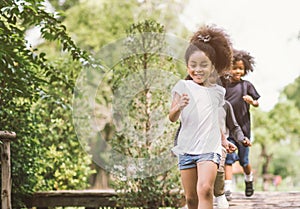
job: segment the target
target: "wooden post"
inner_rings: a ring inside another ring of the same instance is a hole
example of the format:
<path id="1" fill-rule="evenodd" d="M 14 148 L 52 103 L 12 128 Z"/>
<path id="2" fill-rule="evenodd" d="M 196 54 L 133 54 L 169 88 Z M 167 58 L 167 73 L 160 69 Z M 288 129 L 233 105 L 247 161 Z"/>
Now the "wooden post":
<path id="1" fill-rule="evenodd" d="M 0 131 L 0 135 L 1 155 L 1 170 L 2 184 L 1 195 L 2 209 L 10 209 L 12 208 L 11 201 L 11 171 L 10 150 L 10 142 L 11 140 L 16 138 L 16 134 L 13 132 L 4 131 Z"/>

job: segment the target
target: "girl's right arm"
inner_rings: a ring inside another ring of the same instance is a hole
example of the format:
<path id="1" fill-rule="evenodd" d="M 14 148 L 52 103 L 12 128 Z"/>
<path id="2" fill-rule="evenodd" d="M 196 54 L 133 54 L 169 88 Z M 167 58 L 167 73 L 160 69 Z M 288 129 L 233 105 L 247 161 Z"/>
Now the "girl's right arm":
<path id="1" fill-rule="evenodd" d="M 183 93 L 182 96 L 175 92 L 172 103 L 169 113 L 169 120 L 172 122 L 176 122 L 178 119 L 183 108 L 187 106 L 189 102 L 189 98 L 187 94 Z"/>

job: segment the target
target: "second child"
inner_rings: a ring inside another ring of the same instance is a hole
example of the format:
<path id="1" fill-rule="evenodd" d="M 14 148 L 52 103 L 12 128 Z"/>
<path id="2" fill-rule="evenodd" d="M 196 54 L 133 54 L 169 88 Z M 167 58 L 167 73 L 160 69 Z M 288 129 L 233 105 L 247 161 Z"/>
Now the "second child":
<path id="1" fill-rule="evenodd" d="M 260 96 L 251 82 L 241 79 L 247 74 L 254 69 L 254 59 L 248 52 L 241 50 L 233 50 L 233 65 L 230 70 L 229 77 L 229 82 L 225 83 L 226 93 L 225 97 L 227 101 L 229 101 L 233 108 L 236 119 L 244 134 L 247 138 L 251 140 L 251 130 L 250 109 L 250 105 L 254 107 L 258 107 L 259 105 L 258 98 L 259 100 Z M 234 153 L 228 154 L 227 155 L 225 163 L 225 193 L 228 200 L 231 200 L 232 182 L 232 165 L 235 161 L 239 161 L 239 162 L 242 167 L 244 172 L 245 184 L 245 194 L 247 197 L 252 196 L 254 192 L 253 183 L 253 174 L 251 166 L 249 160 L 249 147 L 246 147 L 239 144 L 236 144 L 238 150 L 238 154 Z M 232 133 L 230 133 L 229 141 L 235 143 L 232 139 Z"/>

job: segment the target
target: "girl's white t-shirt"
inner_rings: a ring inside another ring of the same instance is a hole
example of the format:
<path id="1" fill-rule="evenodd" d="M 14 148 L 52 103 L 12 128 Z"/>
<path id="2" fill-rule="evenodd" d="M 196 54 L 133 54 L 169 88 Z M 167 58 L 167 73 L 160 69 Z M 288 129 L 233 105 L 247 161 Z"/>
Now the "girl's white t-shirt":
<path id="1" fill-rule="evenodd" d="M 175 92 L 180 95 L 184 93 L 188 94 L 190 100 L 188 105 L 182 110 L 180 115 L 181 125 L 182 125 L 178 136 L 178 143 L 172 150 L 176 155 L 183 154 L 202 154 L 211 152 L 221 154 L 221 136 L 218 118 L 218 114 L 219 108 L 223 106 L 224 103 L 225 89 L 217 84 L 209 87 L 205 87 L 198 84 L 191 80 L 179 80 L 172 90 L 172 96 L 174 96 Z"/>

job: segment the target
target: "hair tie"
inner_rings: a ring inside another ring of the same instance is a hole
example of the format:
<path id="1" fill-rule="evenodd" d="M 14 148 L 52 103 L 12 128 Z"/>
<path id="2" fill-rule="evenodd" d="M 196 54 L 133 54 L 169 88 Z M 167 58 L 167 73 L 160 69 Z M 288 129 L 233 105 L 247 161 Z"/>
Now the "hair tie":
<path id="1" fill-rule="evenodd" d="M 205 43 L 209 42 L 211 40 L 211 36 L 209 35 L 204 36 L 200 34 L 201 35 L 196 36 L 200 39 L 199 40 L 204 42 Z"/>

